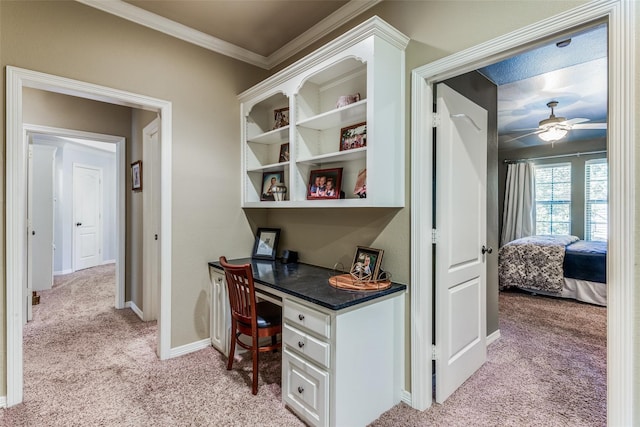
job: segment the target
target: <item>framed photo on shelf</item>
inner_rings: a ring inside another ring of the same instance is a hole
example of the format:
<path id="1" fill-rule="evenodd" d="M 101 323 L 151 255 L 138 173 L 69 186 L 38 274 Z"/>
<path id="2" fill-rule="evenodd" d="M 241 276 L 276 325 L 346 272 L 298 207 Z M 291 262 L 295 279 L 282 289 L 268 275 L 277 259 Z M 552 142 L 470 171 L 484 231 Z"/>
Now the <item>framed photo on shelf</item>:
<path id="1" fill-rule="evenodd" d="M 131 167 L 132 189 L 132 191 L 142 191 L 142 161 L 137 161 L 133 163 L 132 162 Z"/>
<path id="2" fill-rule="evenodd" d="M 329 169 L 311 170 L 310 173 L 307 191 L 307 200 L 326 199 L 338 199 L 340 198 L 342 175 L 342 168 Z"/>
<path id="3" fill-rule="evenodd" d="M 290 160 L 289 147 L 289 142 L 281 144 L 280 148 L 279 157 L 279 163 L 287 162 Z"/>
<path id="4" fill-rule="evenodd" d="M 367 192 L 366 185 L 366 169 L 361 169 L 358 173 L 355 186 L 354 187 L 354 194 L 358 196 L 360 198 L 366 198 L 366 190 Z"/>
<path id="5" fill-rule="evenodd" d="M 356 124 L 342 128 L 340 132 L 340 151 L 342 151 L 364 147 L 367 145 L 366 136 L 366 122 Z"/>
<path id="6" fill-rule="evenodd" d="M 383 250 L 359 246 L 358 245 L 350 272 L 350 274 L 357 280 L 377 280 L 378 277 L 381 270 L 381 266 L 383 255 Z"/>
<path id="7" fill-rule="evenodd" d="M 274 201 L 275 199 L 273 192 L 275 186 L 284 185 L 284 171 L 276 171 L 272 172 L 264 172 L 262 179 L 262 188 L 260 200 L 263 201 Z"/>
<path id="8" fill-rule="evenodd" d="M 252 254 L 252 258 L 258 259 L 275 260 L 276 256 L 280 232 L 280 229 L 274 228 L 258 228 Z"/>
<path id="9" fill-rule="evenodd" d="M 285 107 L 287 108 L 283 108 L 274 110 L 274 125 L 273 129 L 276 129 L 289 125 L 289 107 Z"/>

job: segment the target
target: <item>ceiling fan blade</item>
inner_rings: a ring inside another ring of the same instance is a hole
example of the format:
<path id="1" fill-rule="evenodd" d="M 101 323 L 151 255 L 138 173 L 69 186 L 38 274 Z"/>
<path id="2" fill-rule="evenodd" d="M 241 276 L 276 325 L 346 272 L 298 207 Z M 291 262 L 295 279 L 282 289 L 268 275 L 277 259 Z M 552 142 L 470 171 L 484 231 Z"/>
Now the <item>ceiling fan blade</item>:
<path id="1" fill-rule="evenodd" d="M 573 118 L 560 123 L 560 124 L 565 125 L 573 126 L 577 124 L 582 123 L 589 121 L 589 119 L 585 118 Z"/>
<path id="2" fill-rule="evenodd" d="M 598 130 L 607 129 L 607 123 L 580 123 L 582 124 L 577 124 L 572 126 L 572 129 L 581 129 L 594 130 Z"/>
<path id="3" fill-rule="evenodd" d="M 543 131 L 539 129 L 537 130 L 513 137 L 509 136 L 511 135 L 505 135 L 510 138 L 509 141 L 512 141 L 520 139 L 531 135 L 535 135 Z"/>

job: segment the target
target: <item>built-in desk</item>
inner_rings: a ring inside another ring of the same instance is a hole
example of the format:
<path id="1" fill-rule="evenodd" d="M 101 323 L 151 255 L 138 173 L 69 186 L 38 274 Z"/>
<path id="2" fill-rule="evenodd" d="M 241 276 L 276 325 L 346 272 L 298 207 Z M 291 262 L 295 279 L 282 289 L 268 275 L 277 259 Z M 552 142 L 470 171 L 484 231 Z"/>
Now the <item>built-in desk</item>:
<path id="1" fill-rule="evenodd" d="M 233 264 L 251 263 L 257 292 L 264 298 L 280 303 L 283 308 L 283 334 L 282 397 L 286 404 L 303 419 L 313 425 L 332 426 L 365 426 L 400 401 L 403 386 L 404 344 L 404 301 L 405 285 L 394 284 L 388 289 L 377 291 L 352 291 L 337 289 L 328 284 L 328 278 L 335 274 L 332 270 L 306 264 L 289 264 L 245 258 L 228 261 Z M 218 262 L 209 262 L 212 287 L 211 297 L 211 344 L 227 356 L 231 337 L 229 306 L 223 269 Z"/>

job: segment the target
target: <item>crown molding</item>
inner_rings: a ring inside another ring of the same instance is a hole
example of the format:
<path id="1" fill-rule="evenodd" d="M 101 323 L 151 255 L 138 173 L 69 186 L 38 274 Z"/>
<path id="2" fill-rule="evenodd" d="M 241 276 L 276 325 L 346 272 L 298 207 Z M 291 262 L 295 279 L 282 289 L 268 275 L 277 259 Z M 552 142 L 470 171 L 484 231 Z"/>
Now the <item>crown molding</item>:
<path id="1" fill-rule="evenodd" d="M 268 70 L 289 58 L 377 4 L 383 0 L 352 0 L 328 16 L 305 32 L 282 47 L 268 57 L 256 53 L 189 27 L 127 3 L 121 0 L 75 0 L 78 2 L 166 34 L 209 50 Z"/>
<path id="2" fill-rule="evenodd" d="M 230 43 L 171 20 L 119 0 L 75 0 L 78 2 L 95 8 L 122 18 L 158 31 L 217 53 L 263 68 L 268 70 L 268 58 Z"/>
<path id="3" fill-rule="evenodd" d="M 383 0 L 352 0 L 328 16 L 299 36 L 292 40 L 270 55 L 267 59 L 269 70 L 312 44 L 323 37 L 329 34 L 352 19 L 381 2 Z"/>

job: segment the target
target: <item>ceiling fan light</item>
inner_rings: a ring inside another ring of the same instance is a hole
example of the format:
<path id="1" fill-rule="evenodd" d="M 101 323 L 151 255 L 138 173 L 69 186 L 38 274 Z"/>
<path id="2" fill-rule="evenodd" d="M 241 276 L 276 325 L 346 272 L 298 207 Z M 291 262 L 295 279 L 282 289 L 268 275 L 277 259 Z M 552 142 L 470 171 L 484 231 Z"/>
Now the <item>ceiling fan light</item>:
<path id="1" fill-rule="evenodd" d="M 565 129 L 554 128 L 550 128 L 545 131 L 538 134 L 541 139 L 546 142 L 553 142 L 558 140 L 562 138 L 567 134 L 567 130 Z"/>

